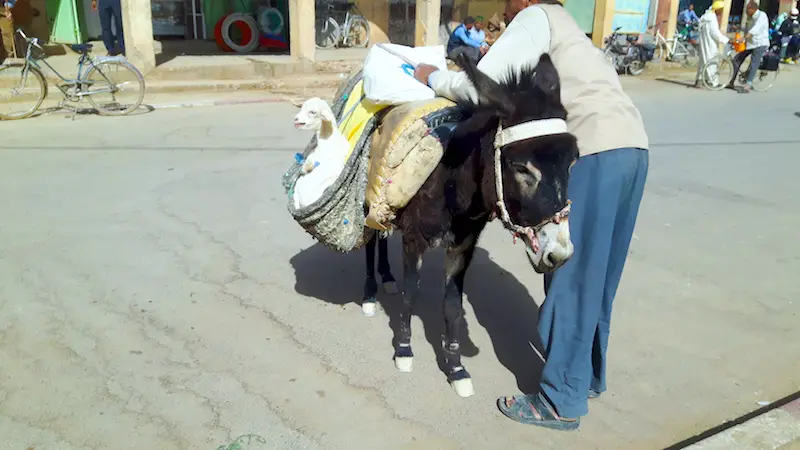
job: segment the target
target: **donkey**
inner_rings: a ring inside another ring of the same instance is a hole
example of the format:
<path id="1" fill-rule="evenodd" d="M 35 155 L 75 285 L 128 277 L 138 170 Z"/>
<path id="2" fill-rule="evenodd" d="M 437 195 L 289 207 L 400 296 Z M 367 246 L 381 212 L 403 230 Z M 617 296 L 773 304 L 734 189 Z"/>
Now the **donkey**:
<path id="1" fill-rule="evenodd" d="M 444 370 L 451 385 L 460 397 L 470 397 L 474 392 L 471 377 L 461 362 L 459 335 L 465 324 L 462 302 L 465 274 L 470 264 L 479 237 L 488 221 L 497 216 L 512 233 L 524 241 L 528 258 L 537 273 L 547 273 L 555 270 L 571 258 L 574 249 L 569 237 L 567 188 L 570 170 L 579 157 L 576 137 L 566 132 L 566 111 L 560 100 L 560 79 L 549 55 L 544 54 L 536 67 L 524 67 L 519 73 L 511 72 L 499 84 L 481 72 L 465 57 L 459 61 L 478 93 L 478 100 L 461 100 L 458 105 L 469 115 L 456 128 L 439 165 L 404 209 L 398 212 L 394 225 L 402 231 L 404 273 L 399 327 L 395 337 L 394 362 L 398 371 L 411 372 L 413 362 L 410 321 L 413 307 L 419 292 L 419 271 L 424 253 L 431 248 L 446 247 L 444 303 L 445 334 L 443 342 Z"/>

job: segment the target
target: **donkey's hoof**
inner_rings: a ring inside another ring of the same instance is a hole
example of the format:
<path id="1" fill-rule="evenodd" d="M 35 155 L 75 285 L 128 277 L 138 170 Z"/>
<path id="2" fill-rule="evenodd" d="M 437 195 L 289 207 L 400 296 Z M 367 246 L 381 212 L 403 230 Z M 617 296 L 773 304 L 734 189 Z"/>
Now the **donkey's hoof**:
<path id="1" fill-rule="evenodd" d="M 474 395 L 474 387 L 471 378 L 460 379 L 451 381 L 451 385 L 454 390 L 459 397 L 465 398 L 470 397 Z"/>
<path id="2" fill-rule="evenodd" d="M 400 357 L 396 356 L 394 359 L 395 365 L 398 371 L 406 373 L 412 372 L 413 368 L 413 357 Z"/>
<path id="3" fill-rule="evenodd" d="M 375 315 L 376 311 L 376 303 L 373 299 L 373 301 L 364 301 L 361 306 L 362 312 L 364 316 L 368 317 L 372 317 Z"/>
<path id="4" fill-rule="evenodd" d="M 469 373 L 462 367 L 459 367 L 448 376 L 448 380 L 459 397 L 465 398 L 474 395 L 474 387 Z"/>
<path id="5" fill-rule="evenodd" d="M 403 372 L 411 372 L 413 368 L 413 353 L 411 348 L 409 344 L 401 344 L 396 347 L 395 351 L 394 358 L 395 365 L 398 371 Z"/>
<path id="6" fill-rule="evenodd" d="M 387 281 L 382 284 L 384 290 L 387 294 L 391 295 L 395 295 L 399 293 L 399 290 L 397 285 L 395 281 Z"/>

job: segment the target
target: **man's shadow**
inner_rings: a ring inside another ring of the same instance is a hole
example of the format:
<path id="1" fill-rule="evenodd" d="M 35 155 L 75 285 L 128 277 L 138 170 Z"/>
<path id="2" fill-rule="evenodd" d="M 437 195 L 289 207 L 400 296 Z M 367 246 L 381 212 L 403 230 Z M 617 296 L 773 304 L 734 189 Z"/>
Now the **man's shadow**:
<path id="1" fill-rule="evenodd" d="M 487 251 L 479 247 L 468 270 L 465 285 L 466 300 L 471 304 L 478 323 L 486 329 L 499 361 L 515 375 L 518 387 L 525 393 L 537 393 L 543 364 L 532 345 L 544 354 L 537 329 L 539 308 L 525 286 L 490 259 Z M 333 252 L 319 242 L 290 258 L 296 277 L 295 289 L 297 293 L 337 305 L 361 302 L 365 277 L 365 249 L 343 254 Z M 422 321 L 426 338 L 436 354 L 440 369 L 443 369 L 442 339 L 445 329 L 442 300 L 444 278 L 443 251 L 435 250 L 427 253 L 420 274 L 421 284 L 420 295 L 412 313 Z M 397 335 L 400 310 L 400 295 L 389 295 L 379 290 L 378 301 L 388 317 L 391 330 Z M 401 242 L 396 235 L 389 241 L 389 257 L 393 273 L 400 283 L 402 279 Z M 467 326 L 460 337 L 462 357 L 474 357 L 481 351 L 470 339 L 468 328 L 471 317 L 467 317 Z M 531 276 L 537 276 L 531 268 Z M 464 362 L 469 371 L 469 362 Z"/>

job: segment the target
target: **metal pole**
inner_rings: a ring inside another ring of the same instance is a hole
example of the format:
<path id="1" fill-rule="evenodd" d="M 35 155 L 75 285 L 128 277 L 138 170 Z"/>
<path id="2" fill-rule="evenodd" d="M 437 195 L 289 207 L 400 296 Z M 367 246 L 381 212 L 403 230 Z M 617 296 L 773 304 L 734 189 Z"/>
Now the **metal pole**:
<path id="1" fill-rule="evenodd" d="M 194 35 L 194 39 L 198 39 L 199 37 L 198 31 L 197 16 L 197 4 L 196 0 L 192 0 L 192 9 L 193 23 Z"/>

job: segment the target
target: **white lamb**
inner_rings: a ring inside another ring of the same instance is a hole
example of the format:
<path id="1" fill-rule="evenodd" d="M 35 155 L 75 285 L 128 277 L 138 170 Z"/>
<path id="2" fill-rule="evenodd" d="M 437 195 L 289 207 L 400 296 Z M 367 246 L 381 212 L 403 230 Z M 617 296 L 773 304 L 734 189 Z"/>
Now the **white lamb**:
<path id="1" fill-rule="evenodd" d="M 346 155 L 349 149 L 349 143 L 339 130 L 333 112 L 326 101 L 315 97 L 304 102 L 299 113 L 294 118 L 295 129 L 312 130 L 316 131 L 317 141 L 316 148 L 307 156 L 302 169 L 303 174 L 298 179 L 295 185 L 293 198 L 295 208 L 303 208 L 317 201 L 326 189 L 334 183 L 344 168 Z"/>

